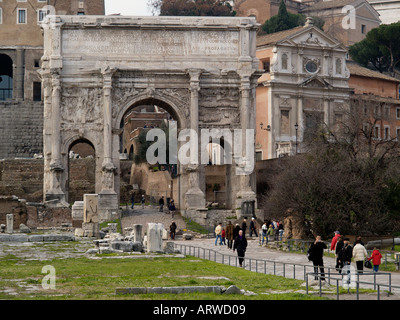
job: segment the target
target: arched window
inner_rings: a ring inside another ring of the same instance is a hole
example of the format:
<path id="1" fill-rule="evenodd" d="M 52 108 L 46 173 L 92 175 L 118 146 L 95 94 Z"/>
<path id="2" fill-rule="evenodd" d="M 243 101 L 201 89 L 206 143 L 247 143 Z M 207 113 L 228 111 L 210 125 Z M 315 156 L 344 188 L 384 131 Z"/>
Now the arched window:
<path id="1" fill-rule="evenodd" d="M 12 99 L 13 85 L 13 69 L 12 64 L 13 66 L 12 60 L 9 56 L 4 54 L 0 54 L 0 100 Z"/>

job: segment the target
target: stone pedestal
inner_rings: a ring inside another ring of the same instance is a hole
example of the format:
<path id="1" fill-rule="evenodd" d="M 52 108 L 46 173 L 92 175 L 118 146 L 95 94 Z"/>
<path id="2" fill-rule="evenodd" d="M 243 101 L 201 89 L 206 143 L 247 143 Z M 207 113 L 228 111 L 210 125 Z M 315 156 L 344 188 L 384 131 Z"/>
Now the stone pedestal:
<path id="1" fill-rule="evenodd" d="M 73 205 L 72 206 L 71 217 L 72 215 L 72 226 L 76 228 L 80 228 L 82 225 L 84 213 L 84 201 L 75 201 Z"/>
<path id="2" fill-rule="evenodd" d="M 84 222 L 82 223 L 83 235 L 85 237 L 94 237 L 99 238 L 100 233 L 99 232 L 99 224 L 97 221 L 96 223 L 90 222 Z"/>
<path id="3" fill-rule="evenodd" d="M 163 252 L 162 237 L 162 233 L 164 228 L 163 224 L 159 223 L 148 223 L 147 234 L 147 247 L 146 251 L 149 252 Z"/>
<path id="4" fill-rule="evenodd" d="M 143 225 L 139 224 L 134 224 L 133 226 L 134 242 L 138 242 L 142 243 L 143 240 L 142 235 Z"/>
<path id="5" fill-rule="evenodd" d="M 112 220 L 113 214 L 113 213 L 118 212 L 119 208 L 118 194 L 114 193 L 98 193 L 98 198 L 99 222 L 109 221 Z"/>
<path id="6" fill-rule="evenodd" d="M 14 233 L 13 232 L 13 214 L 7 214 L 6 217 L 6 232 L 10 234 Z"/>

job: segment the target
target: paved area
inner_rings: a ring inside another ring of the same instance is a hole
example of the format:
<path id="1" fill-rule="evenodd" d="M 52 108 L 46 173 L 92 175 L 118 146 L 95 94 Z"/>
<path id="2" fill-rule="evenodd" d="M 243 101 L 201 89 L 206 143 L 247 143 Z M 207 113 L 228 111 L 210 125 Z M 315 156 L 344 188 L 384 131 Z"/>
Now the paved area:
<path id="1" fill-rule="evenodd" d="M 145 226 L 147 226 L 147 223 L 162 223 L 167 230 L 169 230 L 169 227 L 174 220 L 177 225 L 178 230 L 182 230 L 186 228 L 186 224 L 181 215 L 175 214 L 173 218 L 167 209 L 162 212 L 158 212 L 158 207 L 154 206 L 146 206 L 143 210 L 141 206 L 135 206 L 133 210 L 132 209 L 124 210 L 122 213 L 121 226 L 123 231 L 126 227 L 131 227 L 135 224 L 143 224 L 143 232 L 145 232 Z"/>
<path id="2" fill-rule="evenodd" d="M 245 269 L 253 271 L 282 276 L 304 280 L 306 273 L 313 272 L 313 267 L 311 262 L 309 262 L 305 254 L 299 253 L 291 253 L 268 248 L 260 246 L 259 241 L 254 238 L 248 240 L 248 246 L 245 257 Z M 215 261 L 221 263 L 228 264 L 233 266 L 237 266 L 236 251 L 235 253 L 225 245 L 215 245 L 215 239 L 197 239 L 189 241 L 177 240 L 175 242 L 177 248 L 188 255 L 193 255 Z M 329 282 L 333 291 L 337 285 L 342 286 L 342 276 L 334 269 L 335 265 L 335 258 L 324 257 L 324 263 L 327 282 Z M 390 274 L 392 286 L 399 286 L 399 288 L 392 288 L 392 295 L 388 296 L 385 292 L 389 289 L 383 286 L 380 289 L 380 300 L 400 300 L 400 277 L 400 273 L 392 272 Z M 375 278 L 377 284 L 389 284 L 389 277 L 388 273 L 378 274 L 374 274 L 369 270 L 365 270 L 365 274 L 361 275 L 359 281 L 373 283 Z M 377 293 L 362 295 L 362 299 L 366 299 L 377 300 Z M 356 295 L 341 295 L 339 299 L 355 299 Z M 309 285 L 313 285 L 317 284 L 313 276 L 308 276 Z M 361 284 L 359 287 L 367 289 L 374 289 L 373 285 Z M 327 278 L 330 271 L 330 282 Z M 340 279 L 339 283 L 334 279 Z M 324 291 L 327 288 L 323 287 Z"/>
<path id="3" fill-rule="evenodd" d="M 248 246 L 245 259 L 245 269 L 253 271 L 260 272 L 304 280 L 306 273 L 313 272 L 313 268 L 312 263 L 308 261 L 306 254 L 286 252 L 261 246 L 257 238 L 248 238 Z M 237 254 L 230 249 L 225 245 L 215 245 L 215 239 L 204 239 L 180 240 L 179 237 L 175 240 L 176 248 L 188 255 L 194 255 L 203 258 L 209 259 L 221 263 L 237 266 Z M 153 207 L 146 207 L 144 210 L 136 206 L 134 210 L 125 211 L 121 220 L 122 228 L 129 227 L 136 223 L 145 225 L 149 222 L 154 222 L 163 223 L 167 231 L 172 220 L 169 214 L 157 212 L 157 208 Z M 341 277 L 335 269 L 335 258 L 324 257 L 325 272 L 327 276 L 330 271 L 330 285 L 336 287 L 337 283 L 336 279 L 340 279 L 339 286 L 342 285 Z M 389 277 L 388 273 L 379 275 L 375 275 L 368 269 L 359 281 L 373 283 L 375 277 L 376 283 L 383 284 L 389 284 Z M 400 300 L 400 289 L 392 288 L 392 295 L 388 296 L 385 292 L 387 291 L 387 287 L 382 286 L 380 289 L 380 300 Z M 400 273 L 392 272 L 390 274 L 392 286 L 400 286 Z M 178 229 L 186 229 L 185 223 L 180 215 L 175 215 L 174 221 L 178 224 Z M 374 293 L 368 295 L 364 294 L 362 299 L 367 299 L 376 300 L 378 296 Z M 339 299 L 355 299 L 356 295 L 341 295 Z M 360 287 L 374 289 L 372 285 L 361 284 Z M 309 276 L 308 280 L 310 285 L 315 283 L 313 277 Z"/>

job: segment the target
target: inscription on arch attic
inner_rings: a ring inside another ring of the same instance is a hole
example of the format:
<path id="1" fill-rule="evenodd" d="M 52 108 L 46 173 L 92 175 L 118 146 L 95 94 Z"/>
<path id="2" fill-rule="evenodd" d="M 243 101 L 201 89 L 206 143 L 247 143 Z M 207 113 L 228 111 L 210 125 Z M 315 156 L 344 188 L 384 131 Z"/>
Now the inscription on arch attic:
<path id="1" fill-rule="evenodd" d="M 110 30 L 86 30 L 76 29 L 68 30 L 63 31 L 63 45 L 62 50 L 63 54 L 89 54 L 95 52 L 101 52 L 104 54 L 135 55 L 143 54 L 146 55 L 165 55 L 188 56 L 200 54 L 212 56 L 216 55 L 237 56 L 239 52 L 238 48 L 239 36 L 237 32 L 229 31 L 194 31 L 187 32 L 168 30 L 157 31 L 155 30 L 138 30 L 136 33 L 128 30 L 121 30 L 117 33 Z"/>

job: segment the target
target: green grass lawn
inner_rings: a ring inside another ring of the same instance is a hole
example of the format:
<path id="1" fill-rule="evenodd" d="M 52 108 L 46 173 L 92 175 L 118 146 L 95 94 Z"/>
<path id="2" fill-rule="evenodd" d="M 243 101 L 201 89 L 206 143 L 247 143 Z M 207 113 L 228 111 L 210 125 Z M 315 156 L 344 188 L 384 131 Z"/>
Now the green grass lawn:
<path id="1" fill-rule="evenodd" d="M 302 281 L 275 276 L 261 274 L 192 257 L 129 258 L 119 258 L 110 256 L 95 260 L 84 257 L 48 260 L 43 261 L 24 259 L 10 254 L 1 258 L 0 263 L 0 299 L 9 299 L 40 300 L 52 299 L 73 300 L 96 299 L 108 300 L 117 299 L 150 299 L 189 300 L 248 299 L 257 300 L 261 299 L 270 300 L 300 300 L 321 299 L 315 295 L 307 295 L 294 292 L 305 288 L 300 286 Z M 115 295 L 115 288 L 140 287 L 183 286 L 202 286 L 210 286 L 218 285 L 228 287 L 235 284 L 238 288 L 258 293 L 257 296 L 204 294 L 183 294 L 175 295 L 171 294 L 121 295 Z M 42 268 L 48 264 L 55 268 L 56 278 L 55 289 L 49 289 L 45 290 L 42 286 L 42 281 L 47 274 L 42 272 Z M 275 291 L 280 291 L 283 293 L 273 294 L 260 294 Z M 213 279 L 204 279 L 200 277 L 213 277 Z"/>

